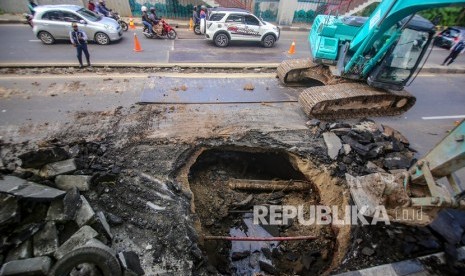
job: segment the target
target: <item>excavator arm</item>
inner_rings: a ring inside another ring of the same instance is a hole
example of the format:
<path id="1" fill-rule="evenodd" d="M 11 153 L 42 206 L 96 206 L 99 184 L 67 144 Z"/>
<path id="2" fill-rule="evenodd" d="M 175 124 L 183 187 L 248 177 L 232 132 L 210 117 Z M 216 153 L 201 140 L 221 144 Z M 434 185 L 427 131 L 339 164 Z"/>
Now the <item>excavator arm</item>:
<path id="1" fill-rule="evenodd" d="M 354 177 L 347 174 L 346 179 L 352 196 L 359 209 L 365 206 L 367 216 L 372 216 L 375 208 L 380 205 L 384 205 L 391 220 L 409 224 L 422 225 L 429 224 L 434 218 L 437 212 L 444 208 L 452 208 L 465 209 L 465 202 L 463 198 L 465 190 L 454 178 L 453 174 L 465 167 L 465 119 L 456 127 L 428 153 L 407 171 L 395 173 L 377 173 L 359 177 Z M 404 212 L 411 216 L 403 216 Z"/>

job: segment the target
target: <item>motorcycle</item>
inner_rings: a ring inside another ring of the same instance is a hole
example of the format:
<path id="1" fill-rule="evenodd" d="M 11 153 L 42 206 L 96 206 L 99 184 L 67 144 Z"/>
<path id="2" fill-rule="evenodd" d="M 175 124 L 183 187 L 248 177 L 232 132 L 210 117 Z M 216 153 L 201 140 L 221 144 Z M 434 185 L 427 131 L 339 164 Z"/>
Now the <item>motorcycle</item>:
<path id="1" fill-rule="evenodd" d="M 165 38 L 174 39 L 178 36 L 176 32 L 164 19 L 160 19 L 157 25 L 153 25 L 152 29 L 153 31 L 154 32 L 150 32 L 146 26 L 144 24 L 143 33 L 146 38 Z"/>
<path id="2" fill-rule="evenodd" d="M 32 23 L 33 17 L 33 15 L 31 14 L 24 13 L 23 15 L 26 20 L 28 25 L 32 28 L 33 26 L 33 21 Z"/>
<path id="3" fill-rule="evenodd" d="M 194 27 L 193 30 L 196 35 L 200 35 L 202 34 L 201 32 L 200 23 L 200 19 L 199 21 L 194 23 Z"/>
<path id="4" fill-rule="evenodd" d="M 118 23 L 121 27 L 123 31 L 127 31 L 128 29 L 128 24 L 124 21 L 122 19 L 120 15 L 116 12 L 110 11 L 108 17 L 112 18 L 118 22 Z"/>

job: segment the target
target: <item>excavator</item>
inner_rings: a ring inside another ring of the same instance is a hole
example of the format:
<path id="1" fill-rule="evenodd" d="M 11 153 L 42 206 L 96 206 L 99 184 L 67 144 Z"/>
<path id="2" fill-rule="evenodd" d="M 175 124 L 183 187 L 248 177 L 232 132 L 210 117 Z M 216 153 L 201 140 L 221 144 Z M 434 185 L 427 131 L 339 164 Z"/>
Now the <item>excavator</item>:
<path id="1" fill-rule="evenodd" d="M 287 59 L 277 67 L 277 74 L 280 81 L 287 86 L 308 86 L 299 96 L 299 102 L 306 114 L 310 117 L 325 120 L 374 116 L 389 116 L 401 114 L 411 108 L 415 103 L 415 97 L 403 89 L 415 78 L 421 68 L 420 64 L 427 51 L 435 33 L 434 24 L 415 14 L 422 10 L 461 4 L 465 4 L 465 0 L 383 0 L 374 11 L 369 18 L 352 16 L 340 17 L 333 15 L 318 15 L 315 19 L 308 37 L 312 59 Z"/>

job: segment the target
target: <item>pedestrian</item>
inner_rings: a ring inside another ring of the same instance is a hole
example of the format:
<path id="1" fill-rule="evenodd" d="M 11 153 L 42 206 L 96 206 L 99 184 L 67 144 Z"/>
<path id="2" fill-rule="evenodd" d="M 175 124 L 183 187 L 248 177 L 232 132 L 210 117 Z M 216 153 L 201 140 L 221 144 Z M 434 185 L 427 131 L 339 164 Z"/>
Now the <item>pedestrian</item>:
<path id="1" fill-rule="evenodd" d="M 87 45 L 87 38 L 88 40 L 86 33 L 83 31 L 78 29 L 78 27 L 77 23 L 73 22 L 72 24 L 72 28 L 73 30 L 69 32 L 71 42 L 73 45 L 77 50 L 77 57 L 80 65 L 80 69 L 84 67 L 82 61 L 82 52 L 84 52 L 87 62 L 87 66 L 91 67 L 90 58 Z"/>
<path id="2" fill-rule="evenodd" d="M 88 6 L 87 8 L 92 11 L 95 11 L 95 3 L 94 5 L 93 0 L 89 0 L 88 2 Z"/>
<path id="3" fill-rule="evenodd" d="M 454 62 L 457 57 L 459 54 L 464 52 L 465 48 L 465 41 L 463 40 L 461 40 L 455 44 L 450 50 L 450 53 L 446 58 L 442 64 L 443 65 L 449 65 L 453 62 Z M 447 63 L 448 59 L 450 61 Z"/>

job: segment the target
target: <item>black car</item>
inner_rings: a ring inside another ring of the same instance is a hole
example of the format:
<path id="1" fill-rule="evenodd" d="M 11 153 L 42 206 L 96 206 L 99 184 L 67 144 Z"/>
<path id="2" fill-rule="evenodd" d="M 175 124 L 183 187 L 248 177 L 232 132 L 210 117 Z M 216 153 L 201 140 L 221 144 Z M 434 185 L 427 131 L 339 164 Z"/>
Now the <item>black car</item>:
<path id="1" fill-rule="evenodd" d="M 465 39 L 465 27 L 461 27 L 453 26 L 454 27 L 449 27 L 441 32 L 435 37 L 434 41 L 434 45 L 440 47 L 449 49 L 456 43 L 461 40 Z"/>

